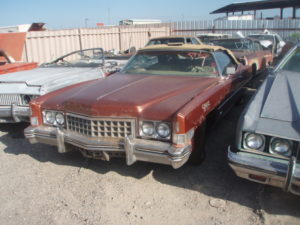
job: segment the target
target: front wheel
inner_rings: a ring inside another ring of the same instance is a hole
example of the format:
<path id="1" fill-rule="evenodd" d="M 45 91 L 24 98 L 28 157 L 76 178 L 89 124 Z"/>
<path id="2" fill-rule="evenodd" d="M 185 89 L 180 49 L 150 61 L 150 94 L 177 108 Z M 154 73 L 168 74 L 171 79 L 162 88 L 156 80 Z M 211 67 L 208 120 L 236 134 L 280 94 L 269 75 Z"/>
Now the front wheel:
<path id="1" fill-rule="evenodd" d="M 196 129 L 193 139 L 193 144 L 192 142 L 193 148 L 193 149 L 188 162 L 191 164 L 196 165 L 200 165 L 204 160 L 206 155 L 205 152 L 205 124 L 204 122 L 201 126 Z"/>

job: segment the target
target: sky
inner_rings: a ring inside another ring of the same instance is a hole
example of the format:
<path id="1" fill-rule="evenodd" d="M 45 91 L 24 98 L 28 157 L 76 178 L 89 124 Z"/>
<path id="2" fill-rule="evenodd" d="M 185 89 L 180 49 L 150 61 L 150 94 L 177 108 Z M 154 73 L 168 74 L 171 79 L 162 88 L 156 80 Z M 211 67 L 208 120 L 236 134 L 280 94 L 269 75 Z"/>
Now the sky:
<path id="1" fill-rule="evenodd" d="M 101 0 L 16 0 L 0 0 L 0 6 L 1 10 L 0 19 L 0 27 L 23 24 L 29 24 L 33 22 L 45 22 L 48 29 L 62 29 L 83 27 L 86 25 L 89 27 L 95 27 L 97 23 L 103 23 L 106 25 L 117 25 L 120 20 L 125 19 L 158 19 L 166 22 L 188 20 L 207 20 L 214 19 L 221 16 L 225 16 L 225 14 L 219 14 L 211 15 L 209 13 L 228 4 L 230 4 L 237 1 L 235 0 L 158 0 L 152 0 L 148 1 L 142 0 L 109 0 L 105 1 Z M 242 0 L 238 2 L 246 2 Z"/>

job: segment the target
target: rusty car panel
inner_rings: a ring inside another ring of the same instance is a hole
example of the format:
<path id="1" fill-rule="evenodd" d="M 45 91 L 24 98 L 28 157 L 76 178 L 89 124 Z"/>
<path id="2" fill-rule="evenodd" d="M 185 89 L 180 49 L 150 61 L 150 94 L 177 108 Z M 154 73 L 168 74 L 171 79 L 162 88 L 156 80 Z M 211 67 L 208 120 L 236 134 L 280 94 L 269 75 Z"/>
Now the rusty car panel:
<path id="1" fill-rule="evenodd" d="M 232 38 L 228 39 L 221 39 L 213 40 L 212 42 L 213 44 L 222 46 L 231 50 L 236 57 L 237 59 L 245 61 L 245 64 L 251 66 L 253 75 L 254 75 L 259 71 L 261 71 L 268 67 L 273 61 L 273 55 L 271 51 L 267 49 L 263 48 L 259 41 L 249 38 Z"/>
<path id="2" fill-rule="evenodd" d="M 220 116 L 227 111 L 238 98 L 244 85 L 253 77 L 248 71 L 248 67 L 238 63 L 230 51 L 221 47 L 201 45 L 184 45 L 178 46 L 158 45 L 141 49 L 125 66 L 122 71 L 100 80 L 91 81 L 64 88 L 34 99 L 31 103 L 31 126 L 25 130 L 25 135 L 31 143 L 40 142 L 57 146 L 59 152 L 65 152 L 74 148 L 80 150 L 84 156 L 108 160 L 113 157 L 125 157 L 127 165 L 131 165 L 137 161 L 145 161 L 170 165 L 174 168 L 179 168 L 189 160 L 199 163 L 203 160 L 204 151 L 201 147 L 205 140 L 199 143 L 196 137 L 200 136 L 208 115 Z"/>
<path id="3" fill-rule="evenodd" d="M 5 50 L 1 49 L 0 50 L 0 75 L 3 74 L 15 72 L 26 70 L 29 70 L 37 67 L 37 63 L 30 63 L 20 62 L 16 62 L 14 58 L 8 54 Z"/>

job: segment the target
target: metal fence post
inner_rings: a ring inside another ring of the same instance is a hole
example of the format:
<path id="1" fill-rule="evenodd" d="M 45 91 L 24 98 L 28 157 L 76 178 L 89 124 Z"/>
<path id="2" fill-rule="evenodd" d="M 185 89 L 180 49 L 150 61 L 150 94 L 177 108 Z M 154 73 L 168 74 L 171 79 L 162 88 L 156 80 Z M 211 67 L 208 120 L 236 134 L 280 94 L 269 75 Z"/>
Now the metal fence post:
<path id="1" fill-rule="evenodd" d="M 78 40 L 79 38 L 79 42 L 80 50 L 84 49 L 82 47 L 82 39 L 81 34 L 81 30 L 79 27 L 78 32 L 78 38 L 79 36 Z"/>

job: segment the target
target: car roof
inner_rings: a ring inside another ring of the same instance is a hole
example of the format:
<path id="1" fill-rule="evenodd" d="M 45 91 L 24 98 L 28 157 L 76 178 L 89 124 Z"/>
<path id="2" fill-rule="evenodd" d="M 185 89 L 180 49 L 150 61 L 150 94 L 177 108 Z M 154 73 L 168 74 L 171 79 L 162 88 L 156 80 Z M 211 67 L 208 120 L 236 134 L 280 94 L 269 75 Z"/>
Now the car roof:
<path id="1" fill-rule="evenodd" d="M 150 40 L 160 39 L 164 39 L 179 38 L 185 38 L 189 37 L 198 38 L 194 35 L 176 35 L 174 36 L 163 36 L 151 38 Z"/>
<path id="2" fill-rule="evenodd" d="M 159 50 L 179 50 L 177 51 L 183 50 L 181 51 L 188 50 L 205 50 L 213 52 L 218 50 L 225 51 L 234 59 L 237 64 L 239 63 L 233 54 L 229 49 L 224 48 L 220 46 L 208 45 L 203 44 L 199 45 L 185 44 L 177 43 L 173 43 L 168 45 L 167 44 L 153 45 L 147 46 L 143 48 L 141 48 L 138 52 L 142 51 Z"/>
<path id="3" fill-rule="evenodd" d="M 195 35 L 198 37 L 207 36 L 216 37 L 229 36 L 233 36 L 231 34 L 227 34 L 215 33 L 204 33 L 203 34 L 199 34 Z"/>

